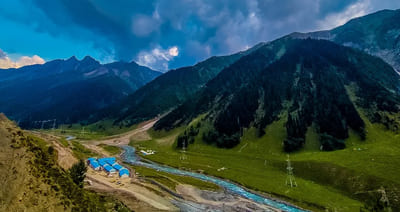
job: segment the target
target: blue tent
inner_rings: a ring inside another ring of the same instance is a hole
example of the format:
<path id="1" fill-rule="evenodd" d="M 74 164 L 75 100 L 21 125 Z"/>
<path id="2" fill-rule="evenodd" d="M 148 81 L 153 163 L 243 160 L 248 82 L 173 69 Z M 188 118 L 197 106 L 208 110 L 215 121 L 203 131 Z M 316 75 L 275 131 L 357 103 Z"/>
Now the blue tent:
<path id="1" fill-rule="evenodd" d="M 100 167 L 99 163 L 95 160 L 93 160 L 89 162 L 89 164 L 92 168 L 96 170 Z"/>
<path id="2" fill-rule="evenodd" d="M 109 163 L 113 163 L 117 160 L 116 159 L 115 157 L 111 157 L 107 158 L 99 158 L 98 160 L 99 162 L 102 161 Z"/>
<path id="3" fill-rule="evenodd" d="M 125 168 L 124 168 L 120 170 L 119 171 L 119 177 L 122 177 L 127 176 L 128 178 L 129 174 L 129 170 Z"/>
<path id="4" fill-rule="evenodd" d="M 124 167 L 120 165 L 117 163 L 113 165 L 113 168 L 119 171 L 120 170 L 124 168 Z"/>
<path id="5" fill-rule="evenodd" d="M 102 160 L 99 159 L 98 162 L 100 166 L 105 167 L 103 166 L 108 165 L 106 161 Z"/>
<path id="6" fill-rule="evenodd" d="M 111 173 L 116 172 L 116 170 L 111 166 L 107 164 L 103 166 L 103 167 L 105 171 Z"/>
<path id="7" fill-rule="evenodd" d="M 109 165 L 114 166 L 116 164 L 117 164 L 115 160 L 114 161 L 112 160 L 108 160 L 106 161 Z"/>

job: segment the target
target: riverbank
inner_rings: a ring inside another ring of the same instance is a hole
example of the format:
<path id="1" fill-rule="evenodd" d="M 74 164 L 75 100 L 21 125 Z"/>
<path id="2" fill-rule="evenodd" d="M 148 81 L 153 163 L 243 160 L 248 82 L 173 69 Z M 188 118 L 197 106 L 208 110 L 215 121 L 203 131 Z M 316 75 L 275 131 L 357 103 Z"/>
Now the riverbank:
<path id="1" fill-rule="evenodd" d="M 224 180 L 198 173 L 177 169 L 170 167 L 165 166 L 154 163 L 146 163 L 139 160 L 138 159 L 135 152 L 135 148 L 128 146 L 122 146 L 125 151 L 121 156 L 125 163 L 126 162 L 135 165 L 143 166 L 149 168 L 155 169 L 156 170 L 183 176 L 188 176 L 206 181 L 211 182 L 220 186 L 235 194 L 261 204 L 265 204 L 271 207 L 281 210 L 293 212 L 302 212 L 306 210 L 304 210 L 284 202 L 270 199 L 256 194 L 251 192 L 250 191 L 235 184 Z"/>

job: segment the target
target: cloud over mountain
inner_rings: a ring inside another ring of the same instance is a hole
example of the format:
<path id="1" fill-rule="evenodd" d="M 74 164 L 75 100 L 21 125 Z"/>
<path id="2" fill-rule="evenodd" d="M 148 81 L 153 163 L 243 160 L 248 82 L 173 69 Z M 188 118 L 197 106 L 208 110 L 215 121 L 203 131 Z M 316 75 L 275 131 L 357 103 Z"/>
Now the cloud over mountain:
<path id="1" fill-rule="evenodd" d="M 159 50 L 166 50 L 174 46 L 179 47 L 179 57 L 173 57 L 167 60 L 146 64 L 160 70 L 190 65 L 213 55 L 228 54 L 242 50 L 261 41 L 268 41 L 293 31 L 311 31 L 325 29 L 339 25 L 356 16 L 386 8 L 395 9 L 400 7 L 400 1 L 394 0 L 326 0 L 322 1 L 306 0 L 302 1 L 292 0 L 279 1 L 275 0 L 266 1 L 262 0 L 223 0 L 219 1 L 203 0 L 186 0 L 166 1 L 160 0 L 114 1 L 101 0 L 95 1 L 86 0 L 58 1 L 33 0 L 29 1 L 13 0 L 5 0 L 0 9 L 0 21 L 10 30 L 0 34 L 0 43 L 5 44 L 2 48 L 8 52 L 16 52 L 23 55 L 41 55 L 46 58 L 64 58 L 74 55 L 81 58 L 85 55 L 91 55 L 103 62 L 109 62 L 113 60 L 139 60 L 147 55 L 157 58 L 152 52 Z M 40 46 L 32 40 L 43 40 L 44 45 Z"/>

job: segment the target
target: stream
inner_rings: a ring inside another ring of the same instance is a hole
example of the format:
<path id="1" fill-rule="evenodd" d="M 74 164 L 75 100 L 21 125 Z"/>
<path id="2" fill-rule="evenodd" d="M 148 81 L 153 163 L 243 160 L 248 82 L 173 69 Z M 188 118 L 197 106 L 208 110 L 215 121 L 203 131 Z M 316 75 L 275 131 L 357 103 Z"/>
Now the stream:
<path id="1" fill-rule="evenodd" d="M 258 203 L 267 205 L 280 210 L 291 212 L 302 212 L 306 211 L 295 206 L 291 205 L 256 194 L 240 186 L 222 179 L 217 178 L 198 173 L 182 170 L 159 164 L 155 163 L 148 163 L 140 161 L 136 155 L 134 147 L 128 146 L 123 146 L 124 152 L 122 155 L 122 159 L 126 162 L 131 164 L 145 167 L 153 169 L 160 171 L 183 176 L 188 176 L 199 179 L 205 181 L 213 183 L 222 187 L 233 193 Z"/>

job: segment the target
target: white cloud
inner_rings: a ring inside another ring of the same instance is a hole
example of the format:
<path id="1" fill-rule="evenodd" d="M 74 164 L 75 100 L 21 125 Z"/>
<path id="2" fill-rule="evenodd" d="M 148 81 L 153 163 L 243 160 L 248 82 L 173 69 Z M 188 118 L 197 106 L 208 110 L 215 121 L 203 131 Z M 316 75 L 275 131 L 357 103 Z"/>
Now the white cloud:
<path id="1" fill-rule="evenodd" d="M 163 49 L 160 47 L 154 48 L 153 50 L 149 51 L 143 51 L 138 54 L 137 59 L 138 64 L 142 65 L 147 66 L 153 69 L 163 71 L 167 71 L 169 68 L 168 63 L 175 57 L 179 55 L 179 49 L 176 45 L 167 49 Z"/>
<path id="2" fill-rule="evenodd" d="M 370 0 L 360 0 L 355 3 L 350 5 L 343 11 L 339 13 L 329 14 L 331 15 L 326 16 L 323 20 L 319 22 L 319 25 L 321 29 L 330 29 L 344 24 L 351 19 L 354 18 L 358 17 L 363 16 L 369 13 L 371 9 L 371 4 Z"/>
<path id="3" fill-rule="evenodd" d="M 175 46 L 169 49 L 169 54 L 174 57 L 178 56 L 179 55 L 179 51 L 177 47 Z"/>
<path id="4" fill-rule="evenodd" d="M 6 69 L 9 68 L 18 68 L 23 66 L 37 64 L 42 64 L 46 61 L 37 55 L 35 55 L 31 57 L 27 56 L 22 56 L 15 61 L 14 61 L 8 57 L 8 55 L 0 49 L 0 68 Z"/>

